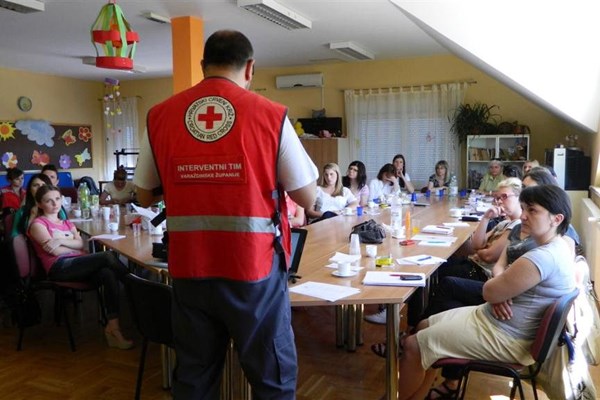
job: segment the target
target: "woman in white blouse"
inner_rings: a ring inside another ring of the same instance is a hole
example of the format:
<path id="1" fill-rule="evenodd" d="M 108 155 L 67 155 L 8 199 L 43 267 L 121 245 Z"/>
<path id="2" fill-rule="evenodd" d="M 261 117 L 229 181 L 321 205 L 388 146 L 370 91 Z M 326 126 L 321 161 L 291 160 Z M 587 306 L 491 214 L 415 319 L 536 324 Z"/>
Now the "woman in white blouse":
<path id="1" fill-rule="evenodd" d="M 372 200 L 380 199 L 384 196 L 400 192 L 399 179 L 396 175 L 396 170 L 393 165 L 388 163 L 383 166 L 378 173 L 377 178 L 372 180 L 369 184 L 369 195 Z"/>
<path id="2" fill-rule="evenodd" d="M 324 166 L 323 171 L 318 183 L 315 204 L 312 208 L 305 211 L 308 217 L 313 220 L 329 218 L 341 214 L 346 207 L 354 208 L 358 205 L 358 201 L 349 189 L 343 186 L 339 166 L 334 163 L 329 163 Z"/>

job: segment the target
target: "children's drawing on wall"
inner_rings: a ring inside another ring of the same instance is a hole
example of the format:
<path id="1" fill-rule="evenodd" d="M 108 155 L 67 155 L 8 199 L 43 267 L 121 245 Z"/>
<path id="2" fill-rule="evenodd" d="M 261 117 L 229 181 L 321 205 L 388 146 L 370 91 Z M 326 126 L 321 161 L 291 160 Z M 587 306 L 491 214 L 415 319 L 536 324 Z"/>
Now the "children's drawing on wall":
<path id="1" fill-rule="evenodd" d="M 2 164 L 5 168 L 18 167 L 23 170 L 38 170 L 46 164 L 58 164 L 62 169 L 81 168 L 89 168 L 93 166 L 92 159 L 92 145 L 93 133 L 90 125 L 54 124 L 44 120 L 20 120 L 18 121 L 0 121 L 0 136 L 1 150 L 0 155 Z"/>

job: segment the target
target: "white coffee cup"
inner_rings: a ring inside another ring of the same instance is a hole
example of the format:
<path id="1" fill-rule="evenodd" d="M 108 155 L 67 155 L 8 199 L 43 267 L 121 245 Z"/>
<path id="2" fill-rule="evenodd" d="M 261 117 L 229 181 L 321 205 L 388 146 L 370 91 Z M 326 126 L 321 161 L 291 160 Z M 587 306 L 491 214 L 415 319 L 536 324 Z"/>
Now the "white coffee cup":
<path id="1" fill-rule="evenodd" d="M 106 206 L 105 206 L 101 208 L 102 212 L 102 218 L 105 220 L 109 220 L 110 218 L 111 208 Z"/>
<path id="2" fill-rule="evenodd" d="M 462 215 L 462 210 L 459 208 L 454 208 L 450 209 L 450 216 L 453 217 L 461 217 Z"/>
<path id="3" fill-rule="evenodd" d="M 115 232 L 118 231 L 119 225 L 117 222 L 110 222 L 109 224 L 108 222 L 108 227 L 111 232 Z"/>
<path id="4" fill-rule="evenodd" d="M 377 255 L 377 246 L 375 245 L 366 245 L 366 252 L 368 257 L 375 258 Z"/>
<path id="5" fill-rule="evenodd" d="M 336 265 L 338 265 L 337 274 L 341 276 L 347 276 L 351 274 L 352 272 L 351 268 L 351 264 L 347 262 L 341 262 Z"/>
<path id="6" fill-rule="evenodd" d="M 344 215 L 352 215 L 353 213 L 353 209 L 349 207 L 345 207 L 347 208 L 344 208 L 343 213 L 344 211 Z"/>
<path id="7" fill-rule="evenodd" d="M 73 212 L 73 216 L 76 218 L 81 218 L 82 214 L 81 209 L 77 208 L 78 209 L 73 209 L 72 212 Z"/>

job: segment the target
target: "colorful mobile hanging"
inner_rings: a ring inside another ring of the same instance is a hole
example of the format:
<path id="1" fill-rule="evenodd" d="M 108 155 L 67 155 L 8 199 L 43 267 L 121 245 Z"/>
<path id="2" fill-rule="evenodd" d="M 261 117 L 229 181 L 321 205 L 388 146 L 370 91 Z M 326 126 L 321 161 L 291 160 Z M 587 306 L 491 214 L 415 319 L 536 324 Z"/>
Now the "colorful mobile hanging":
<path id="1" fill-rule="evenodd" d="M 106 116 L 122 115 L 121 103 L 121 99 L 119 80 L 111 78 L 105 78 L 104 83 L 103 111 Z M 110 124 L 110 119 L 106 119 L 108 128 L 112 127 Z"/>
<path id="2" fill-rule="evenodd" d="M 98 16 L 91 29 L 91 39 L 96 51 L 96 66 L 102 68 L 130 70 L 133 69 L 133 59 L 139 37 L 138 33 L 133 31 L 126 20 L 120 7 L 116 4 L 116 0 L 109 0 L 109 3 L 102 8 Z M 97 44 L 100 44 L 103 54 L 101 57 Z"/>

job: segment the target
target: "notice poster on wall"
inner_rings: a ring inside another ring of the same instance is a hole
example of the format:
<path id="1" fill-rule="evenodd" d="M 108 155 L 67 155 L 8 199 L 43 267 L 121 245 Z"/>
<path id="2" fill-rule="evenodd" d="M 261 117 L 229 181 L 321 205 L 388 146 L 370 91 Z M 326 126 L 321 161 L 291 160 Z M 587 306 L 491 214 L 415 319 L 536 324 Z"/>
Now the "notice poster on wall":
<path id="1" fill-rule="evenodd" d="M 62 169 L 89 168 L 93 167 L 92 158 L 92 142 L 93 134 L 90 125 L 53 124 L 44 120 L 21 120 L 17 121 L 0 121 L 0 155 L 3 168 L 10 168 L 17 167 L 22 170 L 38 170 L 47 164 L 53 164 Z"/>

